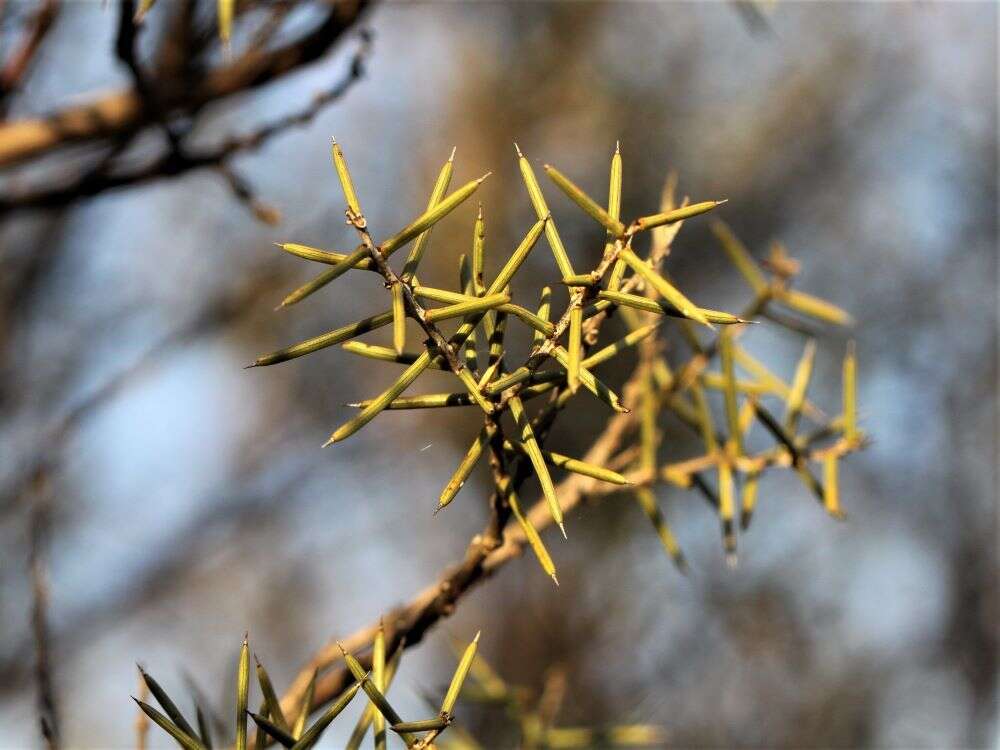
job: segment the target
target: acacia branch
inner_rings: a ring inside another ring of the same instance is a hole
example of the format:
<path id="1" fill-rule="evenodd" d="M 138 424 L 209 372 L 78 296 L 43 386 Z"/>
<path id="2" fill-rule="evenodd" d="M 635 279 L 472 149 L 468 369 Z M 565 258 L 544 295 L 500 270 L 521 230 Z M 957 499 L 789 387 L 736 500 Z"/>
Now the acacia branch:
<path id="1" fill-rule="evenodd" d="M 378 629 L 384 625 L 389 648 L 411 648 L 420 642 L 429 629 L 453 612 L 460 599 L 479 583 L 491 576 L 505 564 L 523 553 L 527 540 L 519 525 L 507 528 L 511 510 L 499 492 L 494 490 L 490 497 L 491 516 L 484 529 L 470 540 L 462 559 L 447 567 L 434 583 L 417 594 L 407 603 L 388 612 L 377 621 L 340 641 L 349 652 L 359 653 L 371 644 Z M 604 466 L 622 448 L 626 437 L 639 423 L 635 411 L 613 415 L 582 460 Z M 314 672 L 326 669 L 342 657 L 337 640 L 331 640 L 304 665 L 282 698 L 282 709 L 289 716 L 296 712 Z M 563 512 L 572 511 L 585 497 L 615 491 L 597 480 L 572 473 L 556 486 L 556 493 Z M 323 705 L 344 690 L 352 679 L 349 671 L 345 668 L 329 672 L 317 680 L 313 695 L 313 708 Z M 556 388 L 549 405 L 533 419 L 539 442 L 543 442 L 561 406 L 561 388 Z M 553 520 L 546 501 L 542 498 L 528 512 L 528 520 L 539 530 L 549 527 Z M 529 463 L 518 456 L 506 467 L 515 491 L 530 476 Z M 638 396 L 641 383 L 637 373 L 633 373 L 623 390 L 623 400 L 629 402 Z M 587 321 L 589 333 L 596 335 L 608 315 L 600 315 Z M 614 253 L 603 256 L 597 270 L 603 273 L 614 259 Z M 622 286 L 628 292 L 642 281 L 632 276 Z M 370 655 L 360 657 L 363 666 L 370 668 Z M 567 313 L 562 322 L 564 331 L 569 319 Z M 665 252 L 658 255 L 656 261 L 661 260 Z"/>

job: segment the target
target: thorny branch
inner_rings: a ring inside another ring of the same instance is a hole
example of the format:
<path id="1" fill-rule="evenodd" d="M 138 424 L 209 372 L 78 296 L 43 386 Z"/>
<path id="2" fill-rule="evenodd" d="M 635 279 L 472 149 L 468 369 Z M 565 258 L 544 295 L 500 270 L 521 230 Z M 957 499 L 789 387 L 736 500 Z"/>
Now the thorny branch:
<path id="1" fill-rule="evenodd" d="M 483 530 L 469 541 L 463 558 L 444 569 L 436 581 L 400 606 L 382 615 L 379 620 L 340 641 L 350 652 L 360 653 L 370 646 L 381 622 L 392 648 L 413 648 L 434 625 L 451 614 L 466 593 L 524 552 L 529 540 L 519 525 L 509 525 L 510 509 L 497 489 L 490 498 L 491 517 Z M 625 411 L 613 414 L 582 460 L 591 465 L 624 467 L 635 458 L 635 448 L 627 444 L 628 437 L 640 427 L 641 413 Z M 707 458 L 667 466 L 661 478 L 641 469 L 628 477 L 636 486 L 665 481 L 697 487 L 715 507 L 720 502 L 698 472 L 731 459 L 720 452 Z M 705 346 L 692 339 L 693 354 L 672 378 L 657 385 L 657 397 L 666 404 L 694 384 L 718 351 L 718 336 Z M 569 474 L 555 489 L 562 512 L 567 513 L 585 501 L 616 492 L 618 488 L 580 474 Z M 341 658 L 336 642 L 329 642 L 304 665 L 281 701 L 286 713 L 298 710 L 306 687 L 315 671 L 327 670 Z M 792 442 L 754 458 L 746 457 L 734 463 L 737 470 L 758 475 L 770 466 L 796 464 L 807 458 L 821 458 L 823 451 L 809 451 Z M 494 432 L 491 439 L 490 465 L 496 487 L 512 486 L 516 490 L 531 473 L 523 456 L 518 455 L 506 466 Z M 320 707 L 350 685 L 351 674 L 344 668 L 330 670 L 316 681 L 311 707 Z M 548 404 L 531 422 L 541 443 L 570 392 L 565 381 L 555 388 Z M 572 304 L 581 305 L 588 295 L 585 287 L 571 294 L 571 304 L 557 326 L 555 334 L 538 343 L 531 355 L 544 357 L 561 331 L 566 331 Z M 630 404 L 638 403 L 648 371 L 641 363 L 622 388 L 622 402 Z M 531 526 L 540 531 L 556 523 L 544 498 L 536 502 L 527 515 Z M 740 317 L 749 320 L 766 312 L 773 295 L 770 288 L 761 290 Z M 601 324 L 615 311 L 614 307 L 585 321 L 585 345 L 596 341 Z M 620 238 L 607 250 L 592 276 L 601 278 L 625 246 Z M 674 226 L 651 253 L 652 266 L 656 269 L 669 252 L 670 244 L 680 226 Z M 861 442 L 843 440 L 824 450 L 840 457 L 861 447 Z M 621 284 L 622 293 L 647 291 L 642 278 L 636 273 Z M 656 340 L 650 336 L 643 349 L 655 352 Z M 370 655 L 360 660 L 368 668 Z M 809 446 L 813 437 L 807 437 L 802 445 Z M 519 384 L 508 390 L 516 394 Z M 487 416 L 487 430 L 493 420 Z"/>
<path id="2" fill-rule="evenodd" d="M 436 325 L 428 319 L 427 312 L 417 300 L 411 282 L 400 278 L 387 262 L 383 253 L 373 242 L 364 217 L 347 209 L 347 222 L 357 230 L 377 270 L 382 276 L 387 287 L 398 286 L 402 291 L 408 313 L 421 327 L 437 352 L 443 355 L 453 373 L 459 377 L 467 369 L 458 357 L 455 349 Z"/>

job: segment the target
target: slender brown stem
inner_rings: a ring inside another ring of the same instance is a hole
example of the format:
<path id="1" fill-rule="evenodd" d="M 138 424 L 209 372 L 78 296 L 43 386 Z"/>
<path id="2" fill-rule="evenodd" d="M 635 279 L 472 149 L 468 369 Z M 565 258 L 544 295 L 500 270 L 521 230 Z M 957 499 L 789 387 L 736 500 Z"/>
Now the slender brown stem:
<path id="1" fill-rule="evenodd" d="M 387 286 L 399 285 L 402 290 L 408 313 L 419 324 L 435 347 L 445 358 L 452 372 L 459 376 L 466 368 L 455 350 L 435 324 L 427 319 L 427 312 L 417 300 L 411 283 L 400 278 L 387 262 L 383 253 L 374 243 L 368 229 L 364 216 L 353 213 L 349 207 L 347 213 L 348 222 L 357 230 L 378 271 L 383 277 Z"/>

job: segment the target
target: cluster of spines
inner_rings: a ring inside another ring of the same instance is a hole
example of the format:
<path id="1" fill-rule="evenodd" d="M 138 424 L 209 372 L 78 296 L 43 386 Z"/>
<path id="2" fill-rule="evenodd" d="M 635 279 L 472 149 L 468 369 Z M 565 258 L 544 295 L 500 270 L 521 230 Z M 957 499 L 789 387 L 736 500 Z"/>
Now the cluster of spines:
<path id="1" fill-rule="evenodd" d="M 473 230 L 471 257 L 460 255 L 458 292 L 423 286 L 416 275 L 434 225 L 473 195 L 488 174 L 448 194 L 454 163 L 454 150 L 440 171 L 424 213 L 378 245 L 372 240 L 341 147 L 334 141 L 331 153 L 347 204 L 346 219 L 362 239 L 352 253 L 338 253 L 292 243 L 278 245 L 288 252 L 332 267 L 288 295 L 280 307 L 294 305 L 352 269 L 380 272 L 392 297 L 390 309 L 258 358 L 251 366 L 273 365 L 336 344 L 357 355 L 407 365 L 403 374 L 381 395 L 352 405 L 361 412 L 333 432 L 327 446 L 356 433 L 383 410 L 478 406 L 484 414 L 484 424 L 441 493 L 436 511 L 449 505 L 483 455 L 489 455 L 497 492 L 507 502 L 546 573 L 556 580 L 554 563 L 522 509 L 506 465 L 509 456 L 525 456 L 537 476 L 553 522 L 566 532 L 549 467 L 554 466 L 618 485 L 630 485 L 669 554 L 683 568 L 682 554 L 656 503 L 652 488 L 656 480 L 700 489 L 718 509 L 727 554 L 735 561 L 737 477 L 742 479 L 741 525 L 746 529 L 756 504 L 758 476 L 769 465 L 791 465 L 834 515 L 840 514 L 836 479 L 837 459 L 862 444 L 856 426 L 848 430 L 847 401 L 853 402 L 853 377 L 845 379 L 845 416 L 839 429 L 834 421 L 824 426 L 819 437 L 795 436 L 799 415 L 819 413 L 805 398 L 812 362 L 811 344 L 790 388 L 736 344 L 744 325 L 776 301 L 800 313 L 831 323 L 846 324 L 848 316 L 832 304 L 790 288 L 788 268 L 795 265 L 781 252 L 776 252 L 770 281 L 731 232 L 719 221 L 712 226 L 724 250 L 754 291 L 754 301 L 741 316 L 700 307 L 681 292 L 659 266 L 684 220 L 715 209 L 725 201 L 674 204 L 671 190 L 658 213 L 624 223 L 621 219 L 622 156 L 617 146 L 612 157 L 607 208 L 602 207 L 556 168 L 546 165 L 545 172 L 567 196 L 606 230 L 602 261 L 588 273 L 575 272 L 530 163 L 515 145 L 521 174 L 537 219 L 489 286 L 484 279 L 485 223 L 481 203 Z M 526 412 L 525 401 L 560 388 L 555 405 L 562 407 L 582 387 L 617 412 L 629 412 L 617 394 L 593 374 L 593 367 L 640 343 L 645 353 L 655 352 L 654 334 L 663 315 L 679 319 L 682 334 L 695 356 L 675 377 L 663 356 L 644 356 L 639 462 L 628 475 L 541 449 L 536 423 Z M 550 288 L 544 288 L 536 313 L 511 301 L 510 283 L 544 232 L 570 300 L 563 313 L 552 322 Z M 701 433 L 706 456 L 657 469 L 657 417 L 666 408 Z M 504 332 L 512 318 L 533 331 L 532 348 L 522 364 L 511 370 L 505 365 Z M 464 386 L 460 391 L 409 396 L 401 394 L 427 369 L 450 370 Z M 600 326 L 587 323 L 618 310 L 631 330 L 625 337 L 590 354 Z M 755 418 L 771 431 L 779 445 L 775 450 L 750 458 L 743 453 L 744 436 Z M 723 390 L 727 430 L 725 436 L 716 432 L 703 388 Z M 788 401 L 785 425 L 777 423 L 760 403 L 762 395 L 780 395 Z M 416 320 L 426 337 L 420 354 L 406 352 L 406 317 Z M 392 323 L 392 348 L 353 341 L 358 336 Z M 649 229 L 654 237 L 650 259 L 643 259 L 633 250 L 633 239 Z M 387 263 L 391 255 L 411 242 L 413 246 L 399 276 Z M 702 345 L 691 323 L 723 330 L 710 345 Z M 812 477 L 807 462 L 818 457 L 824 461 L 824 484 Z M 813 449 L 814 443 L 834 433 L 844 438 L 821 453 Z M 451 319 L 462 320 L 455 334 L 444 336 L 437 323 Z M 713 492 L 702 474 L 708 468 L 716 468 L 718 492 Z M 708 373 L 704 365 L 718 352 L 722 372 Z M 500 417 L 509 412 L 515 431 L 506 436 Z M 480 360 L 477 333 L 481 329 L 489 353 Z M 751 381 L 736 380 L 737 363 L 756 378 Z M 553 359 L 557 369 L 540 368 Z"/>
<path id="2" fill-rule="evenodd" d="M 360 689 L 367 695 L 369 702 L 359 718 L 346 746 L 347 750 L 358 750 L 370 727 L 373 731 L 376 750 L 385 750 L 387 725 L 410 749 L 423 750 L 433 747 L 434 740 L 453 723 L 455 705 L 477 653 L 479 634 L 463 649 L 446 693 L 435 716 L 413 721 L 404 721 L 386 697 L 404 651 L 404 643 L 399 643 L 389 659 L 384 628 L 380 627 L 375 635 L 372 652 L 372 669 L 366 672 L 360 662 L 339 643 L 346 666 L 355 680 L 310 724 L 309 719 L 315 708 L 312 704 L 317 675 L 313 674 L 293 720 L 283 708 L 266 670 L 254 654 L 256 676 L 262 697 L 258 712 L 249 711 L 251 675 L 251 654 L 247 637 L 242 642 L 237 670 L 234 750 L 247 750 L 249 741 L 248 718 L 253 720 L 258 728 L 253 742 L 254 750 L 262 750 L 270 741 L 294 750 L 307 750 L 315 745 L 329 726 L 349 705 Z M 210 725 L 225 725 L 220 719 L 209 720 L 210 713 L 196 700 L 197 729 L 192 725 L 162 687 L 140 666 L 143 693 L 151 694 L 163 712 L 143 700 L 134 699 L 144 715 L 158 725 L 184 750 L 212 750 L 215 743 Z"/>

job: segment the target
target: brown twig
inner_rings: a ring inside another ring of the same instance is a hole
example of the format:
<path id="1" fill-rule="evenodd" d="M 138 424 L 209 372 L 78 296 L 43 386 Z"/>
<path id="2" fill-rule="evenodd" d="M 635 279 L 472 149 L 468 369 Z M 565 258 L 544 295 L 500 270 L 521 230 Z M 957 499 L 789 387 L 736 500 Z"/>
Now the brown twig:
<path id="1" fill-rule="evenodd" d="M 43 41 L 51 29 L 59 10 L 59 0 L 43 0 L 29 23 L 29 29 L 22 39 L 20 44 L 4 63 L 0 73 L 0 102 L 5 102 L 10 95 L 19 89 Z"/>
<path id="2" fill-rule="evenodd" d="M 347 222 L 356 229 L 361 237 L 362 241 L 378 271 L 382 275 L 387 287 L 400 286 L 405 302 L 408 315 L 417 322 L 433 344 L 433 348 L 443 356 L 454 374 L 459 375 L 468 370 L 451 344 L 436 325 L 427 318 L 427 312 L 418 302 L 411 283 L 400 278 L 387 262 L 383 253 L 374 243 L 368 230 L 365 218 L 348 208 L 347 213 Z"/>

